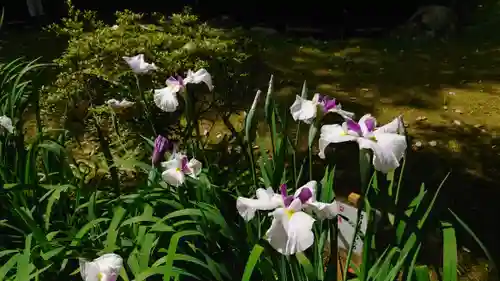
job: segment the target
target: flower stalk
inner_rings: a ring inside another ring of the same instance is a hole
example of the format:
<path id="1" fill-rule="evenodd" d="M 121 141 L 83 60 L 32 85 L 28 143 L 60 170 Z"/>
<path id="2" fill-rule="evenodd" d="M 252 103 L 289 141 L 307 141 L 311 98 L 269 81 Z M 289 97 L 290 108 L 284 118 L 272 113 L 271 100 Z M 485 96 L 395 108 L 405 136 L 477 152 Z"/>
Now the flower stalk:
<path id="1" fill-rule="evenodd" d="M 143 91 L 141 90 L 139 77 L 137 76 L 139 75 L 135 74 L 136 81 L 136 85 L 140 95 L 140 97 L 144 106 L 145 114 L 146 114 L 146 118 L 148 121 L 151 127 L 151 129 L 154 135 L 156 135 L 156 132 L 154 124 L 152 120 L 152 117 L 150 109 Z"/>

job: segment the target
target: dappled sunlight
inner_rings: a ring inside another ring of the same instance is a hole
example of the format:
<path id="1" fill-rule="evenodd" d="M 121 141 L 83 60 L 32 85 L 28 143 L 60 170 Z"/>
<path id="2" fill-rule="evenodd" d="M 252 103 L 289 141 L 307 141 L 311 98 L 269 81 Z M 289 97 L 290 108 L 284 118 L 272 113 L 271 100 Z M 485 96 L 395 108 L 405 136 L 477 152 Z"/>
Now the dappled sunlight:
<path id="1" fill-rule="evenodd" d="M 318 68 L 320 69 L 316 69 L 312 70 L 312 72 L 315 76 L 322 77 L 337 77 L 337 78 L 344 75 L 345 74 L 338 70 L 327 69 L 323 68 Z"/>
<path id="2" fill-rule="evenodd" d="M 294 96 L 301 93 L 297 92 L 295 87 L 291 86 L 283 86 L 278 89 L 276 89 L 276 96 L 279 97 L 283 97 L 287 98 L 291 97 L 296 97 Z M 289 98 L 291 99 L 293 98 Z"/>
<path id="3" fill-rule="evenodd" d="M 316 89 L 323 92 L 332 92 L 332 93 L 338 89 L 337 84 L 334 83 L 330 84 L 323 83 L 316 86 Z"/>
<path id="4" fill-rule="evenodd" d="M 288 79 L 281 87 L 287 88 L 279 93 L 279 100 L 285 105 L 291 104 L 296 94 L 300 93 L 302 82 L 306 79 L 310 93 L 317 92 L 337 98 L 345 108 L 349 108 L 359 116 L 367 112 L 373 113 L 382 124 L 399 115 L 403 115 L 410 138 L 413 154 L 408 169 L 414 173 L 415 182 L 422 178 L 430 186 L 435 186 L 448 172 L 452 172 L 445 201 L 453 202 L 455 209 L 460 210 L 459 206 L 466 204 L 483 209 L 480 214 L 498 213 L 497 204 L 481 202 L 481 198 L 475 199 L 478 189 L 492 198 L 497 198 L 500 192 L 495 183 L 500 182 L 500 141 L 495 137 L 500 131 L 500 82 L 498 46 L 480 47 L 484 43 L 472 44 L 464 41 L 445 44 L 432 42 L 427 45 L 419 42 L 407 43 L 376 40 L 361 40 L 357 42 L 347 42 L 347 47 L 337 42 L 308 47 L 304 43 L 280 45 L 284 50 L 274 49 L 268 63 L 277 80 Z M 338 166 L 338 179 L 350 186 L 351 176 Z M 460 213 L 470 221 L 475 219 L 464 210 Z M 474 225 L 479 228 L 488 228 L 485 224 L 478 222 Z M 498 241 L 488 238 L 489 245 L 498 245 Z M 430 163 L 422 167 L 418 163 Z"/>
<path id="5" fill-rule="evenodd" d="M 295 56 L 291 58 L 293 59 L 292 60 L 297 63 L 304 63 L 312 61 L 310 60 L 300 56 Z"/>

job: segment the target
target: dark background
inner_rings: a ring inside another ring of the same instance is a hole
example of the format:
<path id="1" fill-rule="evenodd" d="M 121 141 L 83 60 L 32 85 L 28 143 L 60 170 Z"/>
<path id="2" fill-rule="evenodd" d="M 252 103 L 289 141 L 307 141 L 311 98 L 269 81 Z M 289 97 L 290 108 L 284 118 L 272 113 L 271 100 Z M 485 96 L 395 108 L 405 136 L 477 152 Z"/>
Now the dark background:
<path id="1" fill-rule="evenodd" d="M 89 0 L 73 0 L 73 4 L 78 8 L 98 11 L 99 15 L 104 19 L 112 19 L 115 11 L 129 9 L 135 12 L 163 12 L 167 14 L 181 11 L 185 5 L 192 7 L 194 12 L 206 20 L 228 15 L 235 23 L 247 27 L 258 25 L 270 27 L 280 30 L 286 26 L 314 28 L 328 30 L 342 29 L 346 31 L 367 28 L 379 28 L 386 29 L 393 28 L 405 22 L 416 10 L 419 6 L 433 4 L 445 5 L 453 8 L 458 14 L 462 24 L 467 24 L 481 0 L 418 0 L 352 1 L 265 1 L 261 0 L 251 1 L 225 1 L 193 0 L 175 1 L 153 0 L 129 1 L 109 0 L 105 1 Z M 4 0 L 6 22 L 29 19 L 25 0 Z M 49 21 L 57 20 L 64 16 L 66 8 L 63 0 L 44 0 L 44 5 Z"/>

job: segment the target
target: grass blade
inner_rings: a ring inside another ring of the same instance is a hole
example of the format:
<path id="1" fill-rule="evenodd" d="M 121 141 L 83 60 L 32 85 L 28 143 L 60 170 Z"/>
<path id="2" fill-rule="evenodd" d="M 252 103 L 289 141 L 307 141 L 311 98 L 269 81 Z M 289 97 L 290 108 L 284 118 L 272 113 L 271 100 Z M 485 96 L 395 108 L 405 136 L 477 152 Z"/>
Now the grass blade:
<path id="1" fill-rule="evenodd" d="M 485 245 L 482 242 L 476 234 L 469 228 L 467 224 L 463 221 L 450 209 L 448 209 L 455 219 L 461 226 L 478 244 L 481 248 L 485 254 L 489 261 L 489 265 L 491 266 L 493 272 L 496 274 L 498 273 L 498 268 L 496 265 L 495 261 Z"/>
<path id="2" fill-rule="evenodd" d="M 441 222 L 441 226 L 443 234 L 443 276 L 444 280 L 449 281 L 457 281 L 457 244 L 456 240 L 455 231 L 451 223 L 447 222 Z"/>
<path id="3" fill-rule="evenodd" d="M 263 247 L 257 244 L 253 248 L 250 254 L 247 262 L 245 266 L 245 269 L 243 274 L 242 281 L 250 281 L 251 276 L 255 267 L 259 260 L 259 258 L 262 253 L 264 249 Z"/>
<path id="4" fill-rule="evenodd" d="M 125 209 L 121 207 L 117 207 L 114 211 L 113 217 L 109 227 L 105 244 L 105 252 L 108 253 L 112 252 L 116 249 L 118 249 L 116 242 L 118 235 L 119 227 L 118 227 L 124 216 L 126 212 L 126 210 Z"/>
<path id="5" fill-rule="evenodd" d="M 171 238 L 167 252 L 166 265 L 165 264 L 164 275 L 163 280 L 171 280 L 171 278 L 175 275 L 174 268 L 173 264 L 177 253 L 176 253 L 179 242 L 180 239 L 189 236 L 202 236 L 204 235 L 200 232 L 192 230 L 185 230 L 187 231 L 182 231 L 175 234 Z"/>

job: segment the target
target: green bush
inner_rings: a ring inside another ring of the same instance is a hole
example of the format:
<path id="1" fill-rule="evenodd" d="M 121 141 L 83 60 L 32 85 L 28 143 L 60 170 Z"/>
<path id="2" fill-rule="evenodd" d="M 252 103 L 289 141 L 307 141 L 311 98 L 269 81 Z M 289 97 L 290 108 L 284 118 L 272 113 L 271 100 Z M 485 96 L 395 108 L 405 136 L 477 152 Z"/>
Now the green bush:
<path id="1" fill-rule="evenodd" d="M 112 26 L 107 25 L 97 19 L 94 13 L 75 10 L 69 1 L 69 16 L 63 20 L 61 24 L 51 26 L 51 30 L 68 38 L 68 45 L 64 53 L 55 61 L 60 71 L 55 81 L 42 97 L 43 106 L 56 116 L 81 119 L 86 115 L 74 116 L 77 108 L 85 101 L 84 107 L 94 108 L 104 104 L 106 100 L 114 98 L 138 101 L 142 94 L 147 103 L 152 100 L 153 89 L 165 87 L 165 81 L 169 76 L 182 75 L 189 69 L 205 68 L 213 74 L 214 84 L 218 86 L 213 93 L 197 97 L 213 107 L 231 107 L 234 101 L 241 101 L 242 96 L 246 96 L 246 86 L 252 84 L 245 80 L 248 75 L 242 69 L 249 61 L 249 55 L 243 51 L 250 41 L 238 35 L 235 30 L 224 30 L 211 27 L 201 21 L 187 10 L 180 14 L 174 14 L 168 19 L 161 15 L 154 15 L 146 19 L 144 15 L 126 11 L 117 13 L 116 25 Z M 160 69 L 146 78 L 140 77 L 138 81 L 122 58 L 124 56 L 134 56 L 142 52 L 148 62 L 154 62 Z M 151 107 L 151 116 L 155 116 L 157 130 L 165 130 L 166 120 L 175 120 Z M 128 125 L 146 124 L 143 114 L 137 114 Z M 132 128 L 132 131 L 142 130 L 145 128 Z"/>

